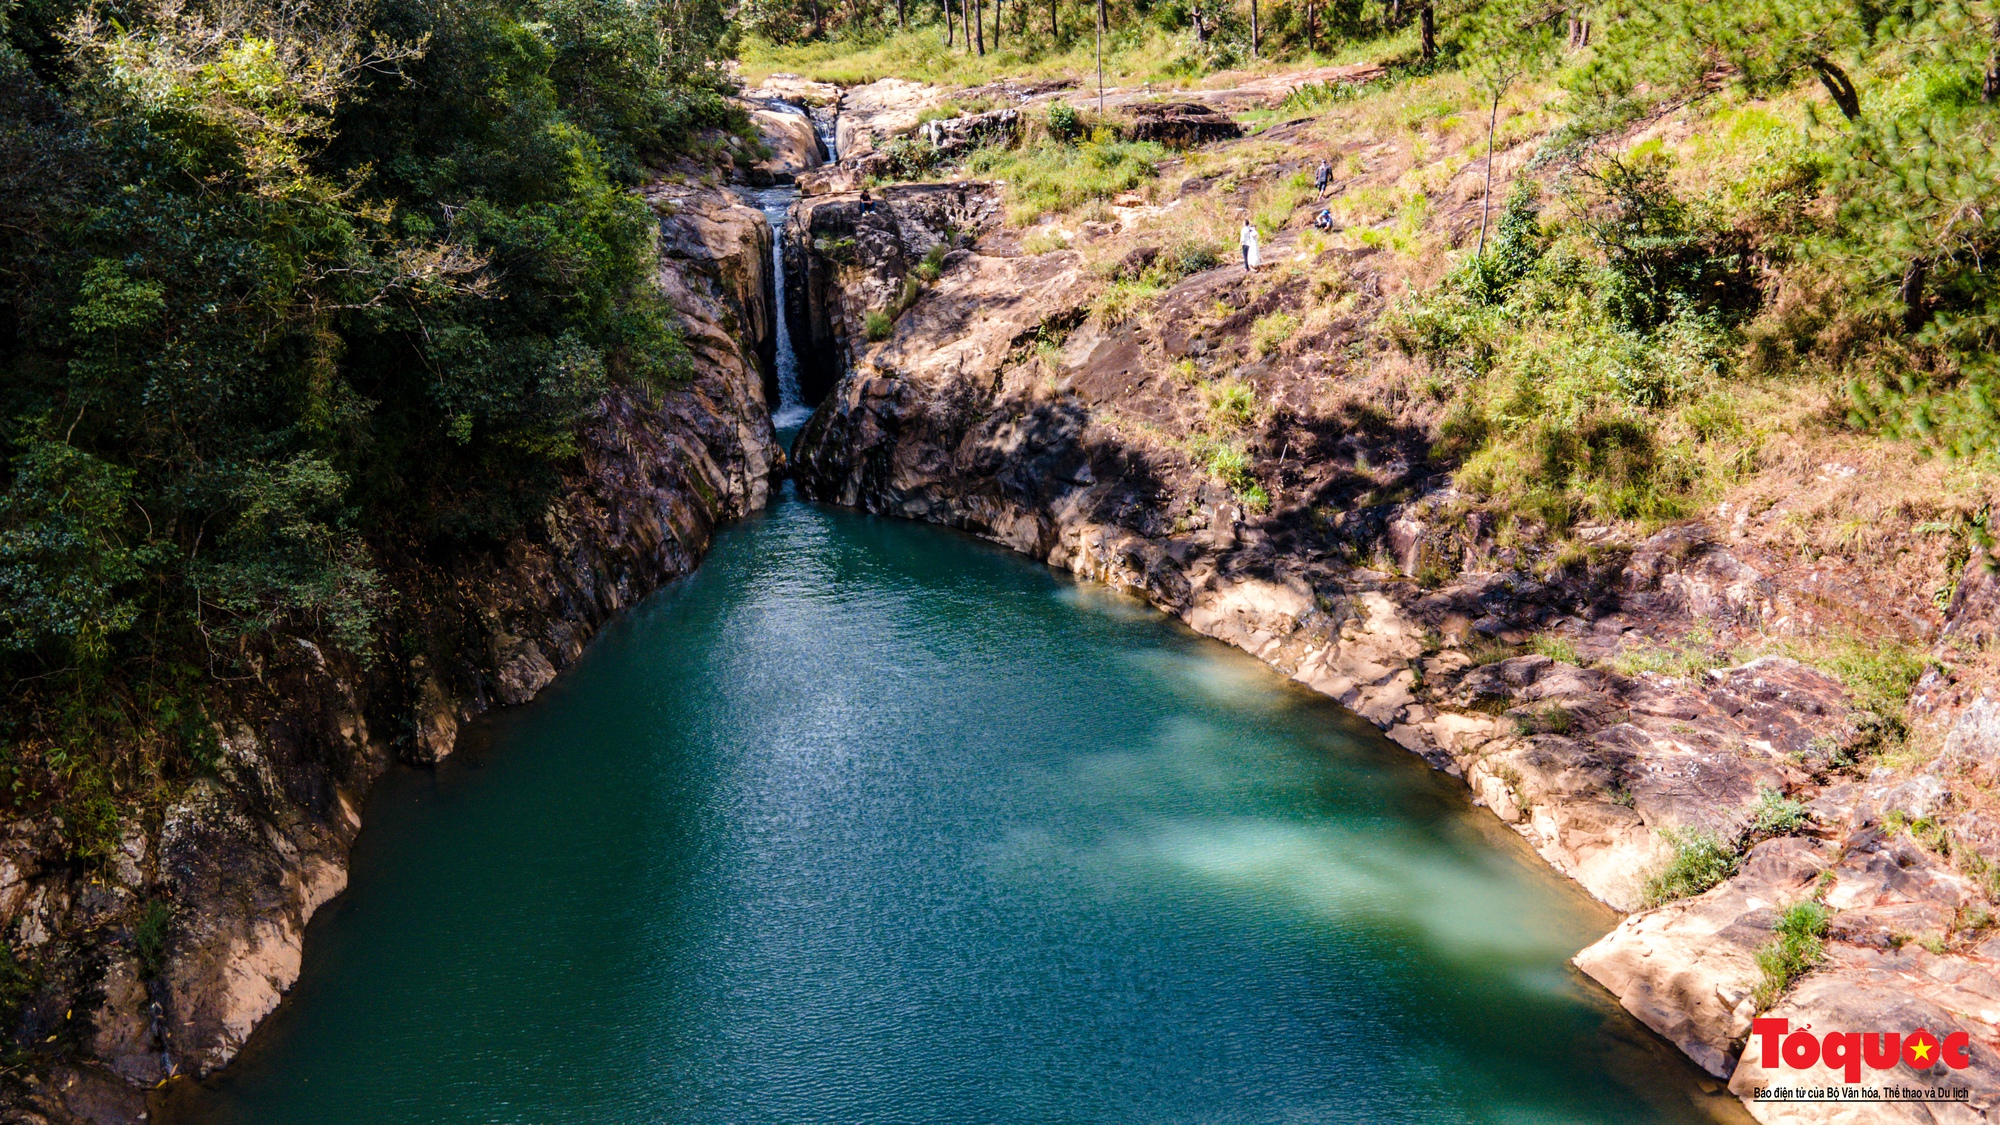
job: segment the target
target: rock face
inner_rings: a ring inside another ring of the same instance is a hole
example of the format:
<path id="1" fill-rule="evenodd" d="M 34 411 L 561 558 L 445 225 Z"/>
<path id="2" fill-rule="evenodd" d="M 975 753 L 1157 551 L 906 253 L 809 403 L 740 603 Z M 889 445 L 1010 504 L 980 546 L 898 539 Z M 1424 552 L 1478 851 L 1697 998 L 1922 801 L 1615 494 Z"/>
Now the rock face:
<path id="1" fill-rule="evenodd" d="M 933 247 L 953 248 L 961 232 L 975 231 L 991 220 L 995 204 L 988 190 L 976 184 L 921 184 L 881 187 L 866 204 L 854 193 L 818 195 L 795 204 L 784 231 L 785 272 L 789 282 L 784 302 L 789 331 L 798 358 L 800 387 L 808 400 L 819 400 L 847 370 L 852 346 L 866 341 L 866 313 L 888 309 L 897 299 L 903 280 Z"/>
<path id="2" fill-rule="evenodd" d="M 1020 126 L 1020 113 L 1017 109 L 1005 108 L 980 113 L 924 122 L 917 133 L 942 156 L 960 155 L 979 145 L 1002 141 L 1016 136 Z"/>
<path id="3" fill-rule="evenodd" d="M 275 642 L 261 657 L 260 686 L 246 687 L 221 725 L 214 773 L 172 798 L 155 823 L 127 823 L 119 852 L 94 870 L 67 862 L 53 833 L 30 822 L 0 827 L 0 915 L 13 950 L 42 969 L 43 980 L 25 1015 L 27 1036 L 52 1043 L 0 1089 L 0 1120 L 133 1122 L 145 1114 L 147 1091 L 171 1075 L 202 1075 L 228 1062 L 298 976 L 305 927 L 316 910 L 346 887 L 348 853 L 369 786 L 395 759 L 430 763 L 452 752 L 464 724 L 489 707 L 526 702 L 568 665 L 610 616 L 697 565 L 717 524 L 763 506 L 784 464 L 765 406 L 756 356 L 759 334 L 770 332 L 770 234 L 761 214 L 727 194 L 662 185 L 649 194 L 663 219 L 659 283 L 685 319 L 694 375 L 687 384 L 651 393 L 624 388 L 607 395 L 579 434 L 579 452 L 539 527 L 493 554 L 392 571 L 402 605 L 381 648 L 391 656 L 370 669 L 299 640 Z M 157 962 L 147 964 L 135 935 L 149 910 L 167 922 Z"/>
<path id="4" fill-rule="evenodd" d="M 820 166 L 826 158 L 814 121 L 802 107 L 775 99 L 746 99 L 742 102 L 770 155 L 753 163 L 747 168 L 746 180 L 760 186 L 775 183 L 790 183 L 803 173 Z"/>
<path id="5" fill-rule="evenodd" d="M 1130 139 L 1137 141 L 1151 141 L 1174 147 L 1184 148 L 1212 141 L 1235 138 L 1242 135 L 1242 129 L 1225 113 L 1200 103 L 1178 102 L 1174 103 L 1141 103 L 1130 106 L 1127 111 L 1131 118 Z"/>
<path id="6" fill-rule="evenodd" d="M 846 89 L 840 97 L 836 130 L 836 146 L 841 160 L 859 159 L 892 137 L 915 130 L 922 112 L 942 106 L 952 92 L 948 89 L 895 78 L 885 78 L 875 82 Z"/>
<path id="7" fill-rule="evenodd" d="M 1674 673 L 1610 671 L 1626 639 L 1752 626 L 1779 630 L 1797 606 L 1760 564 L 1725 547 L 1699 523 L 1678 526 L 1535 576 L 1483 541 L 1477 516 L 1448 531 L 1436 514 L 1461 501 L 1426 459 L 1431 435 L 1322 398 L 1293 397 L 1268 358 L 1234 350 L 1288 283 L 1253 290 L 1237 268 L 1208 269 L 1172 284 L 1149 315 L 1114 321 L 1090 305 L 1100 288 L 1075 251 L 1024 255 L 1008 231 L 960 226 L 960 245 L 883 339 L 868 340 L 861 316 L 885 309 L 937 235 L 936 223 L 904 223 L 902 205 L 941 188 L 895 188 L 866 225 L 848 198 L 801 202 L 786 248 L 815 279 L 796 307 L 828 369 L 845 368 L 795 445 L 795 474 L 808 497 L 962 528 L 1087 578 L 1127 590 L 1345 704 L 1437 768 L 1462 777 L 1481 804 L 1599 899 L 1634 915 L 1577 960 L 1634 1014 L 1748 1099 L 1761 1085 L 1810 1077 L 1765 1072 L 1744 1048 L 1763 970 L 1757 961 L 1785 907 L 1815 895 L 1834 911 L 1824 962 L 1768 1013 L 1841 1030 L 1965 1029 L 1983 1052 L 2000 1051 L 2000 940 L 1977 946 L 1976 888 L 1943 857 L 1882 826 L 1948 805 L 1953 771 L 2000 769 L 2000 703 L 1976 702 L 1958 720 L 1951 751 L 1917 779 L 1858 783 L 1840 765 L 1880 719 L 1855 708 L 1838 681 L 1788 658 L 1702 662 Z M 1301 497 L 1261 511 L 1188 453 L 1189 370 L 1231 372 L 1273 405 L 1266 427 L 1243 438 L 1260 480 Z M 1669 830 L 1752 844 L 1735 875 L 1703 895 L 1644 911 L 1648 881 L 1674 854 Z M 1979 1120 L 2000 1092 L 1989 1064 L 1945 1073 L 1898 1070 L 1881 1081 L 1969 1089 L 1970 1103 L 1903 1107 L 1907 1120 Z M 1748 1102 L 1765 1121 L 1875 1120 L 1839 1106 Z M 1364 254 L 1318 262 L 1345 268 L 1359 317 L 1380 306 Z M 1758 828 L 1758 808 L 1785 797 L 1810 810 L 1803 824 Z M 1161 251 L 1116 259 L 1127 274 L 1149 270 Z M 1457 561 L 1455 576 L 1419 581 L 1442 556 Z M 1286 457 L 1312 458 L 1314 476 L 1287 475 Z M 967 200 L 954 214 L 990 213 Z"/>

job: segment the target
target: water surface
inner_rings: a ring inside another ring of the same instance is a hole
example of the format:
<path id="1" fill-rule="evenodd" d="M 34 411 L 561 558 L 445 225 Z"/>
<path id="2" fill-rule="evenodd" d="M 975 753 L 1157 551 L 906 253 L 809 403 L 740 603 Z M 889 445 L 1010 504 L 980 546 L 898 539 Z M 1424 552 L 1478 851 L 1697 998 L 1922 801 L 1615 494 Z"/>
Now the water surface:
<path id="1" fill-rule="evenodd" d="M 313 922 L 302 979 L 232 1069 L 186 1097 L 176 1119 L 249 1125 L 634 1125 L 664 1122 L 1689 1122 L 1735 1105 L 1700 1091 L 1694 1072 L 1574 973 L 1566 959 L 1613 923 L 1441 777 L 1334 705 L 1116 595 L 1071 584 L 1025 560 L 943 530 L 785 501 L 770 514 L 725 530 L 701 571 L 618 622 L 534 704 L 503 716 L 436 772 L 398 771 L 370 801 L 350 889 Z"/>

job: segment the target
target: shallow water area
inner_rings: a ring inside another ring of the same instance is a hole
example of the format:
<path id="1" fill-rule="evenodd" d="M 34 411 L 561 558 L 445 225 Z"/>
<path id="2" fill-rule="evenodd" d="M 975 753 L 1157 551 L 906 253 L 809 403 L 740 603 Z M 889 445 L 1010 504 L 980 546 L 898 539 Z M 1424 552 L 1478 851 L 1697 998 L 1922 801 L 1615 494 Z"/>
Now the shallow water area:
<path id="1" fill-rule="evenodd" d="M 269 1125 L 731 1122 L 1684 1122 L 1741 1119 L 1739 1108 L 1566 965 L 1616 919 L 1552 873 L 1462 790 L 1333 704 L 1140 606 L 954 532 L 816 507 L 786 496 L 770 513 L 724 530 L 703 569 L 622 619 L 532 705 L 503 715 L 436 772 L 397 771 L 370 800 L 351 885 L 312 925 L 302 980 L 229 1072 L 177 1097 L 175 1121 Z"/>

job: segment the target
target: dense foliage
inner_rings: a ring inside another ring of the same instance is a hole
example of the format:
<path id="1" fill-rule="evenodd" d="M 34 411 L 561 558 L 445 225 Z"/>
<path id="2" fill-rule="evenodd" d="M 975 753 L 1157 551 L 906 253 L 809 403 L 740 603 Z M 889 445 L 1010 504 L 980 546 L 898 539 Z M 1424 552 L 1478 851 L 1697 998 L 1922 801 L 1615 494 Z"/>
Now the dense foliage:
<path id="1" fill-rule="evenodd" d="M 226 0 L 29 1 L 0 16 L 0 464 L 0 680 L 9 686 L 0 787 L 102 795 L 198 755 L 209 736 L 199 683 L 236 672 L 259 643 L 280 632 L 367 655 L 396 564 L 442 557 L 510 535 L 543 507 L 581 416 L 609 383 L 671 380 L 684 361 L 670 314 L 647 280 L 654 219 L 629 188 L 649 164 L 732 122 L 714 62 L 728 44 L 721 8 L 706 0 Z"/>

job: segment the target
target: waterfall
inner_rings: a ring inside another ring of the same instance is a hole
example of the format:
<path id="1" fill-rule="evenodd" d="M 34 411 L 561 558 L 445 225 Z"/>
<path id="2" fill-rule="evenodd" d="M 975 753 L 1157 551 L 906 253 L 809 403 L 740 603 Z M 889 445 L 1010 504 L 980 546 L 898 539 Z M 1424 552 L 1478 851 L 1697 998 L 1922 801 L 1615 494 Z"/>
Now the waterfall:
<path id="1" fill-rule="evenodd" d="M 804 401 L 799 388 L 797 361 L 789 331 L 788 319 L 785 313 L 786 276 L 783 249 L 783 232 L 790 207 L 797 194 L 794 187 L 786 185 L 767 189 L 757 194 L 757 203 L 765 214 L 774 234 L 773 247 L 774 288 L 777 299 L 775 313 L 775 363 L 778 400 L 773 411 L 773 424 L 784 438 L 811 418 L 812 407 Z"/>

